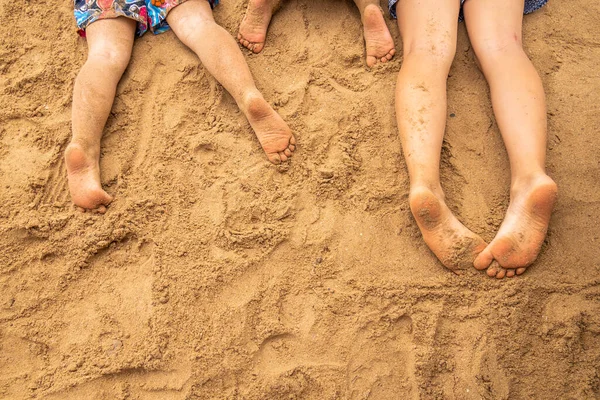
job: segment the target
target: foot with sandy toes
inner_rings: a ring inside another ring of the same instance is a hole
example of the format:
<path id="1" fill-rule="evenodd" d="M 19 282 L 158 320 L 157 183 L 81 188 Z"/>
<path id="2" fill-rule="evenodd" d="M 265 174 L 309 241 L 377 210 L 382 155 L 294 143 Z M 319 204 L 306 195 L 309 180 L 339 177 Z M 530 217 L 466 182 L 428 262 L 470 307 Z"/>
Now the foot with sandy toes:
<path id="1" fill-rule="evenodd" d="M 296 147 L 296 141 L 290 129 L 280 116 L 258 92 L 247 94 L 244 98 L 243 104 L 240 104 L 240 108 L 246 116 L 270 162 L 274 164 L 279 164 L 288 160 L 292 155 Z"/>
<path id="2" fill-rule="evenodd" d="M 471 266 L 477 256 L 487 245 L 483 239 L 468 229 L 455 217 L 447 206 L 442 195 L 437 195 L 427 187 L 415 187 L 411 189 L 409 198 L 410 208 L 427 245 L 445 267 L 456 273 Z"/>
<path id="3" fill-rule="evenodd" d="M 270 23 L 272 15 L 280 5 L 281 0 L 249 0 L 248 6 L 243 20 L 240 26 L 237 38 L 242 45 L 255 53 L 261 52 L 264 47 L 268 27 Z"/>
<path id="4" fill-rule="evenodd" d="M 89 210 L 97 211 L 102 214 L 106 212 L 106 206 L 112 201 L 112 197 L 103 190 L 100 181 L 99 154 L 99 149 L 94 149 L 76 142 L 71 142 L 67 147 L 65 154 L 65 158 L 68 176 L 68 183 L 73 203 L 82 211 Z"/>
<path id="5" fill-rule="evenodd" d="M 384 19 L 382 11 L 377 2 L 369 0 L 354 0 L 360 11 L 364 29 L 364 34 L 366 45 L 366 60 L 369 67 L 373 66 L 378 62 L 387 62 L 395 55 L 395 48 L 393 40 Z M 242 45 L 255 53 L 259 53 L 264 47 L 268 27 L 270 23 L 272 15 L 280 5 L 281 0 L 249 0 L 246 14 L 240 26 L 238 36 L 238 40 Z"/>
<path id="6" fill-rule="evenodd" d="M 542 174 L 519 186 L 511 195 L 511 199 L 506 216 L 496 236 L 490 244 L 479 254 L 474 263 L 475 268 L 480 270 L 487 269 L 488 276 L 497 278 L 512 277 L 523 274 L 528 266 L 537 258 L 546 235 L 551 215 L 557 195 L 557 185 L 548 175 Z"/>
<path id="7" fill-rule="evenodd" d="M 395 48 L 393 40 L 384 19 L 383 13 L 378 4 L 368 4 L 361 11 L 366 49 L 366 62 L 369 67 L 372 67 L 379 62 L 385 63 L 393 58 L 395 52 Z M 354 1 L 359 5 L 359 1 Z"/>

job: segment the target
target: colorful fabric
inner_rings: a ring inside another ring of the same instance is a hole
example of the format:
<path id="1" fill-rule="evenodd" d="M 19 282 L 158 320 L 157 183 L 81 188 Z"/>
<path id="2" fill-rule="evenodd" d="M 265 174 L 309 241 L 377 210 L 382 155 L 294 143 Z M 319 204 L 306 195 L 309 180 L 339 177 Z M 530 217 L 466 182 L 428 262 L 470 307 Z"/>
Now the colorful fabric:
<path id="1" fill-rule="evenodd" d="M 547 3 L 548 0 L 525 0 L 524 10 L 524 14 L 528 14 L 533 12 L 540 8 Z M 396 5 L 399 0 L 388 0 L 390 14 L 393 19 L 397 18 L 396 11 Z M 461 9 L 460 13 L 459 20 L 463 20 L 462 6 L 466 0 L 461 0 Z M 471 0 L 469 1 L 475 1 Z"/>
<path id="2" fill-rule="evenodd" d="M 169 27 L 166 21 L 166 17 L 169 11 L 187 0 L 74 0 L 74 12 L 80 34 L 85 37 L 85 30 L 89 24 L 101 19 L 105 19 L 121 17 L 126 17 L 137 21 L 136 35 L 141 36 L 148 30 L 156 34 L 166 31 Z M 208 0 L 212 8 L 216 6 L 220 0 Z"/>

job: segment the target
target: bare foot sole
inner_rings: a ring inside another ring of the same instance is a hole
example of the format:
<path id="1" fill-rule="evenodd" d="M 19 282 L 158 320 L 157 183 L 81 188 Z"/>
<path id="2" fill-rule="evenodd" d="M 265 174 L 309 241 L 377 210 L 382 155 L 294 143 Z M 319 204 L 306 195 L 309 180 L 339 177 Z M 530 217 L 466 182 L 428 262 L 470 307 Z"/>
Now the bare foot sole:
<path id="1" fill-rule="evenodd" d="M 534 179 L 514 195 L 508 208 L 506 216 L 494 240 L 479 254 L 474 263 L 475 268 L 480 270 L 487 269 L 488 276 L 497 278 L 512 277 L 523 274 L 528 266 L 534 262 L 538 255 L 546 235 L 551 215 L 557 195 L 557 187 L 554 181 L 546 175 L 542 175 Z"/>
<path id="2" fill-rule="evenodd" d="M 73 203 L 84 211 L 87 210 L 94 210 L 101 213 L 106 212 L 106 206 L 112 201 L 112 197 L 102 189 L 100 181 L 100 172 L 98 162 L 95 157 L 87 153 L 80 144 L 71 142 L 67 147 L 65 154 L 65 158 L 68 176 L 68 183 Z"/>
<path id="3" fill-rule="evenodd" d="M 366 61 L 368 66 L 372 67 L 378 62 L 384 63 L 392 59 L 395 53 L 395 45 L 385 21 L 382 11 L 377 5 L 370 4 L 365 7 L 363 14 L 364 35 L 366 44 Z"/>
<path id="4" fill-rule="evenodd" d="M 238 35 L 237 36 L 238 40 L 242 45 L 255 53 L 259 53 L 264 47 L 268 27 L 272 16 L 279 4 L 280 0 L 249 0 L 248 6 L 243 20 L 240 26 Z"/>
<path id="5" fill-rule="evenodd" d="M 246 102 L 245 113 L 258 139 L 270 162 L 277 164 L 287 161 L 295 150 L 296 140 L 288 126 L 277 112 L 260 96 L 252 95 Z"/>
<path id="6" fill-rule="evenodd" d="M 483 239 L 465 227 L 452 213 L 445 203 L 426 187 L 411 188 L 410 203 L 411 210 L 427 245 L 442 263 L 447 268 L 456 273 L 460 270 L 470 267 L 477 256 L 486 246 Z"/>

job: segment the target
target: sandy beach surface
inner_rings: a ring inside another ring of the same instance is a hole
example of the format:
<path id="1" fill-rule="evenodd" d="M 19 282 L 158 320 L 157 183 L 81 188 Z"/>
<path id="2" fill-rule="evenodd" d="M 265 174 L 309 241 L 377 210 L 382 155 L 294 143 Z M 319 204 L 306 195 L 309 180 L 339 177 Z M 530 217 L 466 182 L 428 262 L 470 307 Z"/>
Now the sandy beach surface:
<path id="1" fill-rule="evenodd" d="M 471 268 L 458 276 L 444 269 L 424 243 L 408 208 L 408 178 L 400 147 L 394 111 L 395 80 L 403 58 L 397 23 L 387 20 L 399 52 L 390 63 L 367 70 L 359 12 L 350 0 L 289 0 L 274 17 L 265 50 L 257 56 L 243 50 L 260 89 L 292 128 L 300 144 L 292 162 L 282 167 L 271 166 L 234 101 L 171 32 L 155 36 L 148 34 L 135 42 L 132 61 L 121 82 L 102 143 L 102 184 L 115 199 L 105 215 L 76 212 L 69 198 L 63 154 L 69 139 L 73 80 L 86 58 L 86 42 L 76 34 L 71 0 L 0 1 L 0 18 L 5 30 L 0 43 L 0 399 L 17 399 L 600 399 L 600 37 L 598 31 L 600 4 L 595 0 L 550 1 L 546 7 L 524 19 L 524 43 L 545 85 L 548 107 L 548 173 L 558 184 L 560 193 L 547 238 L 537 262 L 522 277 L 497 281 Z M 457 54 L 449 79 L 448 123 L 442 154 L 442 182 L 451 208 L 465 224 L 488 241 L 494 237 L 508 205 L 510 175 L 507 157 L 491 108 L 488 87 L 475 62 L 464 25 L 460 24 Z M 247 5 L 245 0 L 224 0 L 213 12 L 217 21 L 235 36 Z"/>

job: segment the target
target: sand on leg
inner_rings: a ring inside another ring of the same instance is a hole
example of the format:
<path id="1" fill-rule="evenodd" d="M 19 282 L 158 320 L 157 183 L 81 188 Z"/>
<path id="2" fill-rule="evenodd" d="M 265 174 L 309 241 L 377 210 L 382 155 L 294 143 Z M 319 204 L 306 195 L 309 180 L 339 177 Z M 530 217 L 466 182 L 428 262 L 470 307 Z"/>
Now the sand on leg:
<path id="1" fill-rule="evenodd" d="M 179 39 L 187 46 L 196 53 L 207 70 L 220 82 L 236 101 L 238 105 L 249 121 L 268 159 L 273 163 L 277 164 L 288 159 L 295 149 L 296 141 L 289 128 L 277 112 L 275 112 L 256 87 L 249 69 L 244 57 L 232 36 L 214 21 L 209 3 L 205 0 L 189 0 L 171 10 L 167 16 L 167 21 Z"/>
<path id="2" fill-rule="evenodd" d="M 237 38 L 242 45 L 255 53 L 259 53 L 264 48 L 267 32 L 272 16 L 280 5 L 282 0 L 249 0 L 245 16 L 241 22 Z"/>
<path id="3" fill-rule="evenodd" d="M 74 87 L 72 111 L 72 139 L 65 151 L 65 158 L 68 175 L 69 188 L 74 204 L 83 209 L 97 210 L 102 213 L 113 198 L 102 189 L 99 169 L 100 143 L 103 130 L 114 101 L 117 85 L 130 60 L 136 26 L 135 21 L 121 17 L 120 18 L 99 20 L 89 25 L 86 31 L 88 46 L 88 55 L 87 60 L 77 76 Z"/>
<path id="4" fill-rule="evenodd" d="M 509 156 L 511 171 L 510 201 L 506 216 L 495 238 L 477 258 L 474 264 L 477 269 L 487 269 L 488 275 L 500 278 L 522 274 L 537 257 L 546 235 L 550 218 L 557 194 L 556 183 L 546 174 L 545 167 L 547 127 L 545 97 L 541 79 L 522 47 L 523 0 L 479 0 L 466 2 L 464 8 L 465 20 L 472 45 L 482 70 L 490 87 L 493 110 Z"/>
<path id="5" fill-rule="evenodd" d="M 383 13 L 381 9 L 379 0 L 353 0 L 360 11 L 363 25 L 365 43 L 366 47 L 366 62 L 369 67 L 373 66 L 378 62 L 386 62 L 392 59 L 395 53 L 395 45 L 385 21 Z"/>
<path id="6" fill-rule="evenodd" d="M 396 90 L 396 115 L 404 154 L 410 178 L 410 207 L 427 245 L 444 265 L 455 272 L 472 264 L 476 256 L 487 245 L 480 237 L 465 227 L 451 212 L 446 203 L 440 183 L 439 169 L 441 149 L 446 121 L 446 86 L 448 73 L 456 51 L 457 25 L 460 2 L 452 0 L 401 0 L 397 6 L 398 22 L 403 43 L 403 63 L 398 78 Z"/>

